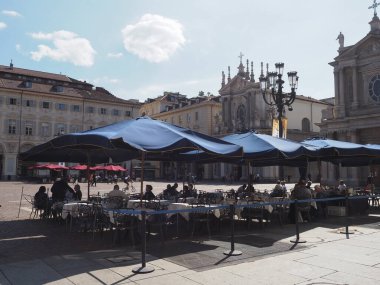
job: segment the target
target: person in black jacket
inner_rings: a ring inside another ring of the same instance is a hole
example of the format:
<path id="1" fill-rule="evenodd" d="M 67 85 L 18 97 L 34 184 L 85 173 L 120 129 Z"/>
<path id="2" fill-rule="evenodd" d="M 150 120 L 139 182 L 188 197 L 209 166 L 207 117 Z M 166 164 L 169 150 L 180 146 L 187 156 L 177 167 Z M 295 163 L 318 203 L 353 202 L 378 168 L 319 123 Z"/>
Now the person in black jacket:
<path id="1" fill-rule="evenodd" d="M 74 190 L 68 185 L 67 181 L 63 178 L 61 179 L 57 179 L 54 183 L 51 189 L 52 194 L 52 198 L 53 202 L 61 202 L 65 200 L 66 191 L 70 191 L 70 192 L 74 193 Z"/>
<path id="2" fill-rule="evenodd" d="M 82 193 L 80 189 L 80 185 L 78 184 L 77 183 L 74 187 L 75 194 L 74 195 L 74 199 L 80 201 L 81 201 L 82 197 Z"/>
<path id="3" fill-rule="evenodd" d="M 146 191 L 143 196 L 142 199 L 145 200 L 154 200 L 156 197 L 152 191 L 153 188 L 152 185 L 146 185 Z"/>

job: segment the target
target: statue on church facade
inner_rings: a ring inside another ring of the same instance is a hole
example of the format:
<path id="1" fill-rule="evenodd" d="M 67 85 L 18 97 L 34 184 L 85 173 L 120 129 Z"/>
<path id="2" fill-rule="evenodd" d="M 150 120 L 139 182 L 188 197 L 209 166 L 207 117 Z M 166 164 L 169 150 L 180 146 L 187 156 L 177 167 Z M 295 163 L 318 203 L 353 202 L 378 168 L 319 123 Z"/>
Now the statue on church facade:
<path id="1" fill-rule="evenodd" d="M 337 38 L 337 39 L 339 43 L 339 49 L 345 48 L 344 47 L 344 36 L 341 31 L 340 33 Z"/>

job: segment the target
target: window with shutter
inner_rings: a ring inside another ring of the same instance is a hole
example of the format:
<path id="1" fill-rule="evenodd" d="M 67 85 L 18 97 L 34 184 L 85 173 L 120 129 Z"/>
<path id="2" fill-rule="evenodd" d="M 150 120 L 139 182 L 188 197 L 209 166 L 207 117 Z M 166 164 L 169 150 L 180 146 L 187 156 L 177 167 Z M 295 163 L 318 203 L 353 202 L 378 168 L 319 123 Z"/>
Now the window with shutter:
<path id="1" fill-rule="evenodd" d="M 50 103 L 46 101 L 43 101 L 42 104 L 42 108 L 45 109 L 49 109 L 50 107 Z"/>
<path id="2" fill-rule="evenodd" d="M 78 105 L 72 105 L 72 111 L 75 112 L 80 112 L 80 106 Z"/>
<path id="3" fill-rule="evenodd" d="M 17 124 L 16 120 L 10 119 L 8 121 L 8 134 L 16 134 L 16 124 Z"/>
<path id="4" fill-rule="evenodd" d="M 91 106 L 88 106 L 87 109 L 87 113 L 94 113 L 95 112 L 95 108 Z"/>
<path id="5" fill-rule="evenodd" d="M 9 104 L 12 105 L 17 105 L 17 98 L 10 98 L 9 100 Z"/>
<path id="6" fill-rule="evenodd" d="M 51 136 L 50 125 L 49 123 L 44 122 L 42 123 L 41 124 L 41 136 L 46 137 L 47 137 Z"/>
<path id="7" fill-rule="evenodd" d="M 33 134 L 33 123 L 29 121 L 26 121 L 25 124 L 25 135 L 28 136 L 32 136 Z"/>

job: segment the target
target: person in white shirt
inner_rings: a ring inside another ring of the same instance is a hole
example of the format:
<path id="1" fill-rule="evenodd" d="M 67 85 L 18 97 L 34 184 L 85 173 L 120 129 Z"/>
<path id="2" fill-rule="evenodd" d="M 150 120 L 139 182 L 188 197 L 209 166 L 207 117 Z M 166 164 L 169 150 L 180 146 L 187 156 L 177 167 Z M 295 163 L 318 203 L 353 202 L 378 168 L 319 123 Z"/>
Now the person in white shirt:
<path id="1" fill-rule="evenodd" d="M 108 193 L 108 197 L 113 197 L 118 196 L 124 198 L 128 197 L 127 196 L 124 192 L 119 189 L 119 185 L 115 184 L 113 190 Z"/>
<path id="2" fill-rule="evenodd" d="M 343 180 L 340 180 L 339 184 L 338 189 L 339 194 L 344 195 L 346 194 L 347 187 L 344 182 Z"/>

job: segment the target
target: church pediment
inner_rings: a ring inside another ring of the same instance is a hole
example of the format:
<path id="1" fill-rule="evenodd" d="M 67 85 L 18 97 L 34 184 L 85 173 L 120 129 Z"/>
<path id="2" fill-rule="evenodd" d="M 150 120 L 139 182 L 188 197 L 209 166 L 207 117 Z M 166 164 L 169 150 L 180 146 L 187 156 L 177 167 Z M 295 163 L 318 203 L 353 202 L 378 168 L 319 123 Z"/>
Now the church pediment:
<path id="1" fill-rule="evenodd" d="M 354 58 L 358 58 L 357 59 L 370 57 L 376 55 L 380 55 L 380 36 L 371 34 L 369 34 L 353 46 L 347 47 L 342 51 L 340 55 L 335 58 L 335 61 L 340 61 L 349 60 Z"/>

